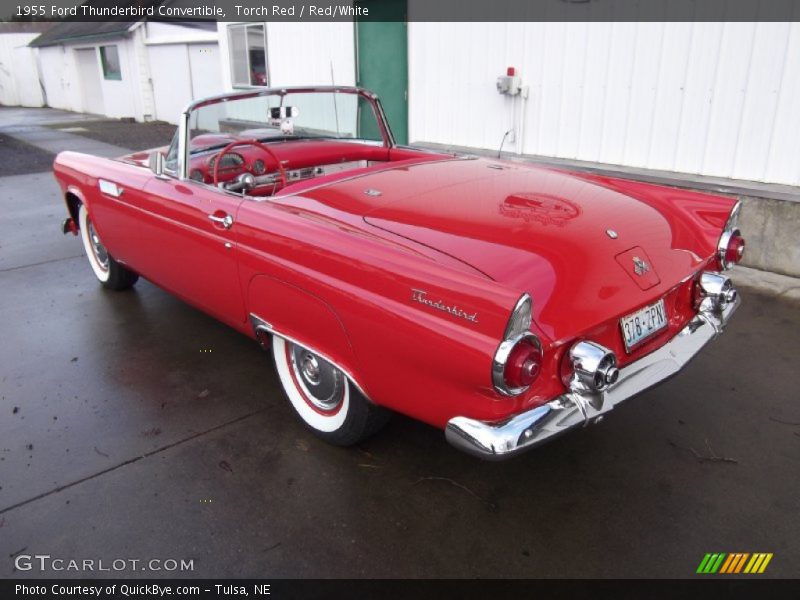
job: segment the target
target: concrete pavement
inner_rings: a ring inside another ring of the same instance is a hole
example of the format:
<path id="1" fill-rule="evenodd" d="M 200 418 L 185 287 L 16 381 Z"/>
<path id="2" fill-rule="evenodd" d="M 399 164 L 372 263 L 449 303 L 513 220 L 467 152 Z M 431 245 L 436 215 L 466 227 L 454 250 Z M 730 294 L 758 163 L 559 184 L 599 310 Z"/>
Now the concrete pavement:
<path id="1" fill-rule="evenodd" d="M 93 140 L 70 131 L 71 128 L 80 128 L 81 122 L 101 118 L 94 115 L 44 108 L 28 108 L 0 107 L 0 131 L 32 145 L 55 154 L 65 150 L 88 153 L 109 158 L 120 156 L 129 152 L 127 148 Z M 65 123 L 62 129 L 51 129 L 45 126 L 52 123 Z"/>

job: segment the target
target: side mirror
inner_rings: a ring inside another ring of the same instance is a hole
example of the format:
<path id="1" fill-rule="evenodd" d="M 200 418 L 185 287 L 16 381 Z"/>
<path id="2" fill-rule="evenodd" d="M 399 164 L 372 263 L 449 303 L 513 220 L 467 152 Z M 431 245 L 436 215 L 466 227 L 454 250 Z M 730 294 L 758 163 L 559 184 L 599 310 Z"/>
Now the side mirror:
<path id="1" fill-rule="evenodd" d="M 163 154 L 157 151 L 154 151 L 150 153 L 148 160 L 148 165 L 151 171 L 159 178 L 165 178 L 164 171 L 164 162 L 165 158 Z"/>

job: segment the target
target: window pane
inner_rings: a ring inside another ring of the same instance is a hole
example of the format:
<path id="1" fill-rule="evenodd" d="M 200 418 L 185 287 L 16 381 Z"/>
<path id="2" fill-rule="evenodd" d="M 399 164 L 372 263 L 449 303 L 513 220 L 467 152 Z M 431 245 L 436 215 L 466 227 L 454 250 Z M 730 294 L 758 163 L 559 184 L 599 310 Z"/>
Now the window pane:
<path id="1" fill-rule="evenodd" d="M 236 27 L 229 27 L 229 52 L 231 60 L 231 73 L 233 85 L 248 85 L 250 81 L 248 70 L 248 61 L 246 48 L 245 31 L 245 27 L 238 26 Z"/>
<path id="2" fill-rule="evenodd" d="M 180 129 L 176 129 L 175 134 L 174 134 L 165 159 L 165 169 L 173 173 L 177 173 L 178 167 L 178 147 L 180 136 Z"/>
<path id="3" fill-rule="evenodd" d="M 378 142 L 384 141 L 372 104 L 362 96 L 352 93 L 308 92 L 290 92 L 283 95 L 276 94 L 237 99 L 206 105 L 195 109 L 190 116 L 189 130 L 190 151 L 199 152 L 206 148 L 223 145 L 234 139 L 233 135 L 260 140 L 264 142 L 297 138 L 359 139 Z M 280 107 L 286 109 L 293 108 L 296 115 L 291 120 L 290 126 L 272 117 L 272 110 Z"/>
<path id="4" fill-rule="evenodd" d="M 247 38 L 250 66 L 250 85 L 264 86 L 268 85 L 268 81 L 266 63 L 266 57 L 264 27 L 263 25 L 247 26 Z"/>
<path id="5" fill-rule="evenodd" d="M 121 69 L 117 46 L 115 45 L 108 46 L 100 46 L 100 53 L 104 77 L 107 80 L 121 80 Z"/>

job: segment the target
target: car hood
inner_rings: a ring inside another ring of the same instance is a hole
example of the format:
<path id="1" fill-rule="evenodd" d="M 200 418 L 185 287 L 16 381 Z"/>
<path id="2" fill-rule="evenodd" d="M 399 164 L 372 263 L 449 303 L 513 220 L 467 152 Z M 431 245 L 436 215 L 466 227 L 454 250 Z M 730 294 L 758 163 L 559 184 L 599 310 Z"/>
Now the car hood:
<path id="1" fill-rule="evenodd" d="M 362 213 L 364 222 L 376 230 L 386 231 L 450 255 L 474 267 L 492 279 L 533 297 L 535 319 L 555 339 L 597 323 L 598 314 L 611 318 L 655 299 L 691 275 L 713 250 L 705 227 L 682 214 L 677 207 L 671 212 L 665 209 L 665 198 L 634 197 L 576 175 L 556 170 L 477 159 L 433 162 L 393 169 L 335 184 L 327 191 L 351 202 L 352 209 Z"/>

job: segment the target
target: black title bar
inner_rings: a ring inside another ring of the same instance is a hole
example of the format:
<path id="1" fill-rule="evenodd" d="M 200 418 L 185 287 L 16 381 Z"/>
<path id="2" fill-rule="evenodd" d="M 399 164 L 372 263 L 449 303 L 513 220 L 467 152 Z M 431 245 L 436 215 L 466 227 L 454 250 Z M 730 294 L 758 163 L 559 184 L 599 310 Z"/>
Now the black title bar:
<path id="1" fill-rule="evenodd" d="M 102 0 L 37 0 L 33 2 L 19 2 L 12 0 L 0 8 L 0 21 L 136 21 L 140 20 L 171 21 L 335 22 L 340 21 L 477 22 L 530 22 L 553 21 L 580 22 L 604 21 L 627 22 L 691 22 L 714 21 L 736 22 L 769 21 L 800 21 L 800 0 L 455 0 L 151 0 L 126 1 Z"/>
<path id="2" fill-rule="evenodd" d="M 682 580 L 441 580 L 288 580 L 284 579 L 262 580 L 130 580 L 118 579 L 88 580 L 67 579 L 57 580 L 0 580 L 0 596 L 5 599 L 36 598 L 50 600 L 157 598 L 176 598 L 210 600 L 221 598 L 243 598 L 267 600 L 366 599 L 374 600 L 421 599 L 435 594 L 440 599 L 478 600 L 512 598 L 562 598 L 567 599 L 612 597 L 616 600 L 701 597 L 705 600 L 762 597 L 796 599 L 800 593 L 800 583 L 796 580 L 773 580 L 754 578 L 715 578 Z"/>

